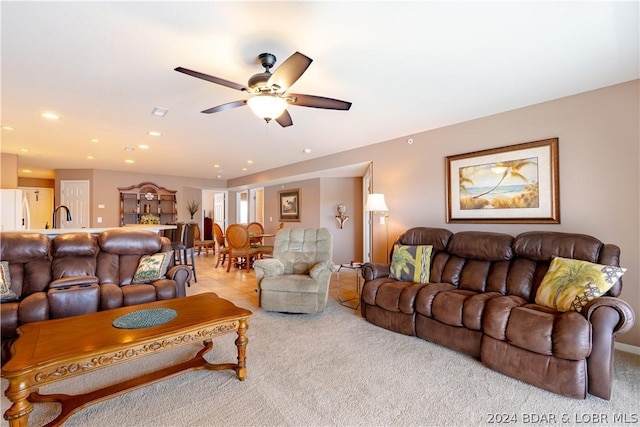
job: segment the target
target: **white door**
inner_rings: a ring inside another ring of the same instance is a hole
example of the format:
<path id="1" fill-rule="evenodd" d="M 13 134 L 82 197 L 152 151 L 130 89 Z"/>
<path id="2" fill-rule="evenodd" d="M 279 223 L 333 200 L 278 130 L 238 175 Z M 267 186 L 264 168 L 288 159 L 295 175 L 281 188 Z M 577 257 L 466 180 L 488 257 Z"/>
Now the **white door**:
<path id="1" fill-rule="evenodd" d="M 226 198 L 226 192 L 218 192 L 214 194 L 214 213 L 213 220 L 220 226 L 223 231 L 226 230 L 226 206 L 225 202 Z"/>
<path id="2" fill-rule="evenodd" d="M 61 204 L 67 207 L 70 212 L 72 220 L 67 222 L 66 210 L 62 209 L 57 209 L 57 220 L 59 228 L 77 228 L 90 227 L 90 214 L 89 209 L 90 205 L 89 196 L 89 180 L 61 180 Z"/>
<path id="3" fill-rule="evenodd" d="M 30 215 L 30 229 L 43 229 L 52 227 L 52 220 L 54 192 L 52 188 L 22 187 L 23 193 L 28 203 Z"/>

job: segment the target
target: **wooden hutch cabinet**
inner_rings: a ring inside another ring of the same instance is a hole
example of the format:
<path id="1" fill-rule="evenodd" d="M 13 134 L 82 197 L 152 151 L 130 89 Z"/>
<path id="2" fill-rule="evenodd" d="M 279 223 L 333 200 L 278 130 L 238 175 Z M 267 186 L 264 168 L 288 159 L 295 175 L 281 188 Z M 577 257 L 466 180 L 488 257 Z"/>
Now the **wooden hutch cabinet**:
<path id="1" fill-rule="evenodd" d="M 153 223 L 164 224 L 175 223 L 177 218 L 176 191 L 166 189 L 150 182 L 145 182 L 128 187 L 122 187 L 118 188 L 120 195 L 120 225 L 130 224 Z"/>

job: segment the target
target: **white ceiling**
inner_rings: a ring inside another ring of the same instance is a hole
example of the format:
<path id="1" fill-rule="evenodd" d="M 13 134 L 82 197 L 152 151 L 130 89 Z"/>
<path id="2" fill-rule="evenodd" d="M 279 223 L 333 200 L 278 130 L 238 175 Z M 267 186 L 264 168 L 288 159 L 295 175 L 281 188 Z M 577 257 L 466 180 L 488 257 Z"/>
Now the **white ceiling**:
<path id="1" fill-rule="evenodd" d="M 1 2 L 2 70 L 2 123 L 15 129 L 2 131 L 2 152 L 19 154 L 19 176 L 53 177 L 52 169 L 94 168 L 195 177 L 231 179 L 269 169 L 622 82 L 639 78 L 639 2 L 312 2 Z M 289 107 L 295 125 L 285 128 L 259 120 L 247 107 L 206 115 L 200 110 L 247 97 L 244 93 L 173 71 L 178 65 L 243 84 L 262 69 L 255 57 L 265 51 L 277 55 L 276 67 L 297 50 L 315 60 L 290 91 L 341 99 L 354 103 L 349 112 Z M 63 118 L 57 122 L 47 121 L 38 114 L 53 110 Z M 170 110 L 164 119 L 150 115 L 155 106 Z M 123 151 L 125 146 L 135 147 L 147 143 L 149 150 Z M 161 138 L 146 135 L 151 130 L 163 132 Z"/>

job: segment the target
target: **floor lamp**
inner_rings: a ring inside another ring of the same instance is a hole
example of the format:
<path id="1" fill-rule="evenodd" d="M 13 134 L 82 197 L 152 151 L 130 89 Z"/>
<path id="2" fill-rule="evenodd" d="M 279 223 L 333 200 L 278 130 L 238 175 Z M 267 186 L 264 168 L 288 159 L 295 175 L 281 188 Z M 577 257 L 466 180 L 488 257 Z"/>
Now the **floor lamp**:
<path id="1" fill-rule="evenodd" d="M 387 206 L 385 201 L 384 194 L 380 193 L 370 193 L 367 197 L 364 210 L 369 211 L 375 213 L 379 213 L 383 214 L 383 218 L 385 225 L 386 229 L 385 250 L 385 262 L 387 261 L 386 257 L 388 257 L 388 220 L 389 216 L 388 212 L 389 210 Z"/>

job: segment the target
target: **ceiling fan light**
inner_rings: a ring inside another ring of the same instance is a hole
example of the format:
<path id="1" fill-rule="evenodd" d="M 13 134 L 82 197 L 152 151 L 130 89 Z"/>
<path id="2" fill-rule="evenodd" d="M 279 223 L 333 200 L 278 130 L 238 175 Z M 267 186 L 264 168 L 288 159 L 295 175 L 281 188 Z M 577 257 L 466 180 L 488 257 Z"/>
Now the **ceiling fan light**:
<path id="1" fill-rule="evenodd" d="M 256 116 L 263 119 L 267 122 L 280 116 L 285 110 L 287 105 L 285 100 L 275 95 L 266 94 L 264 95 L 259 95 L 252 97 L 247 100 L 248 105 Z"/>

